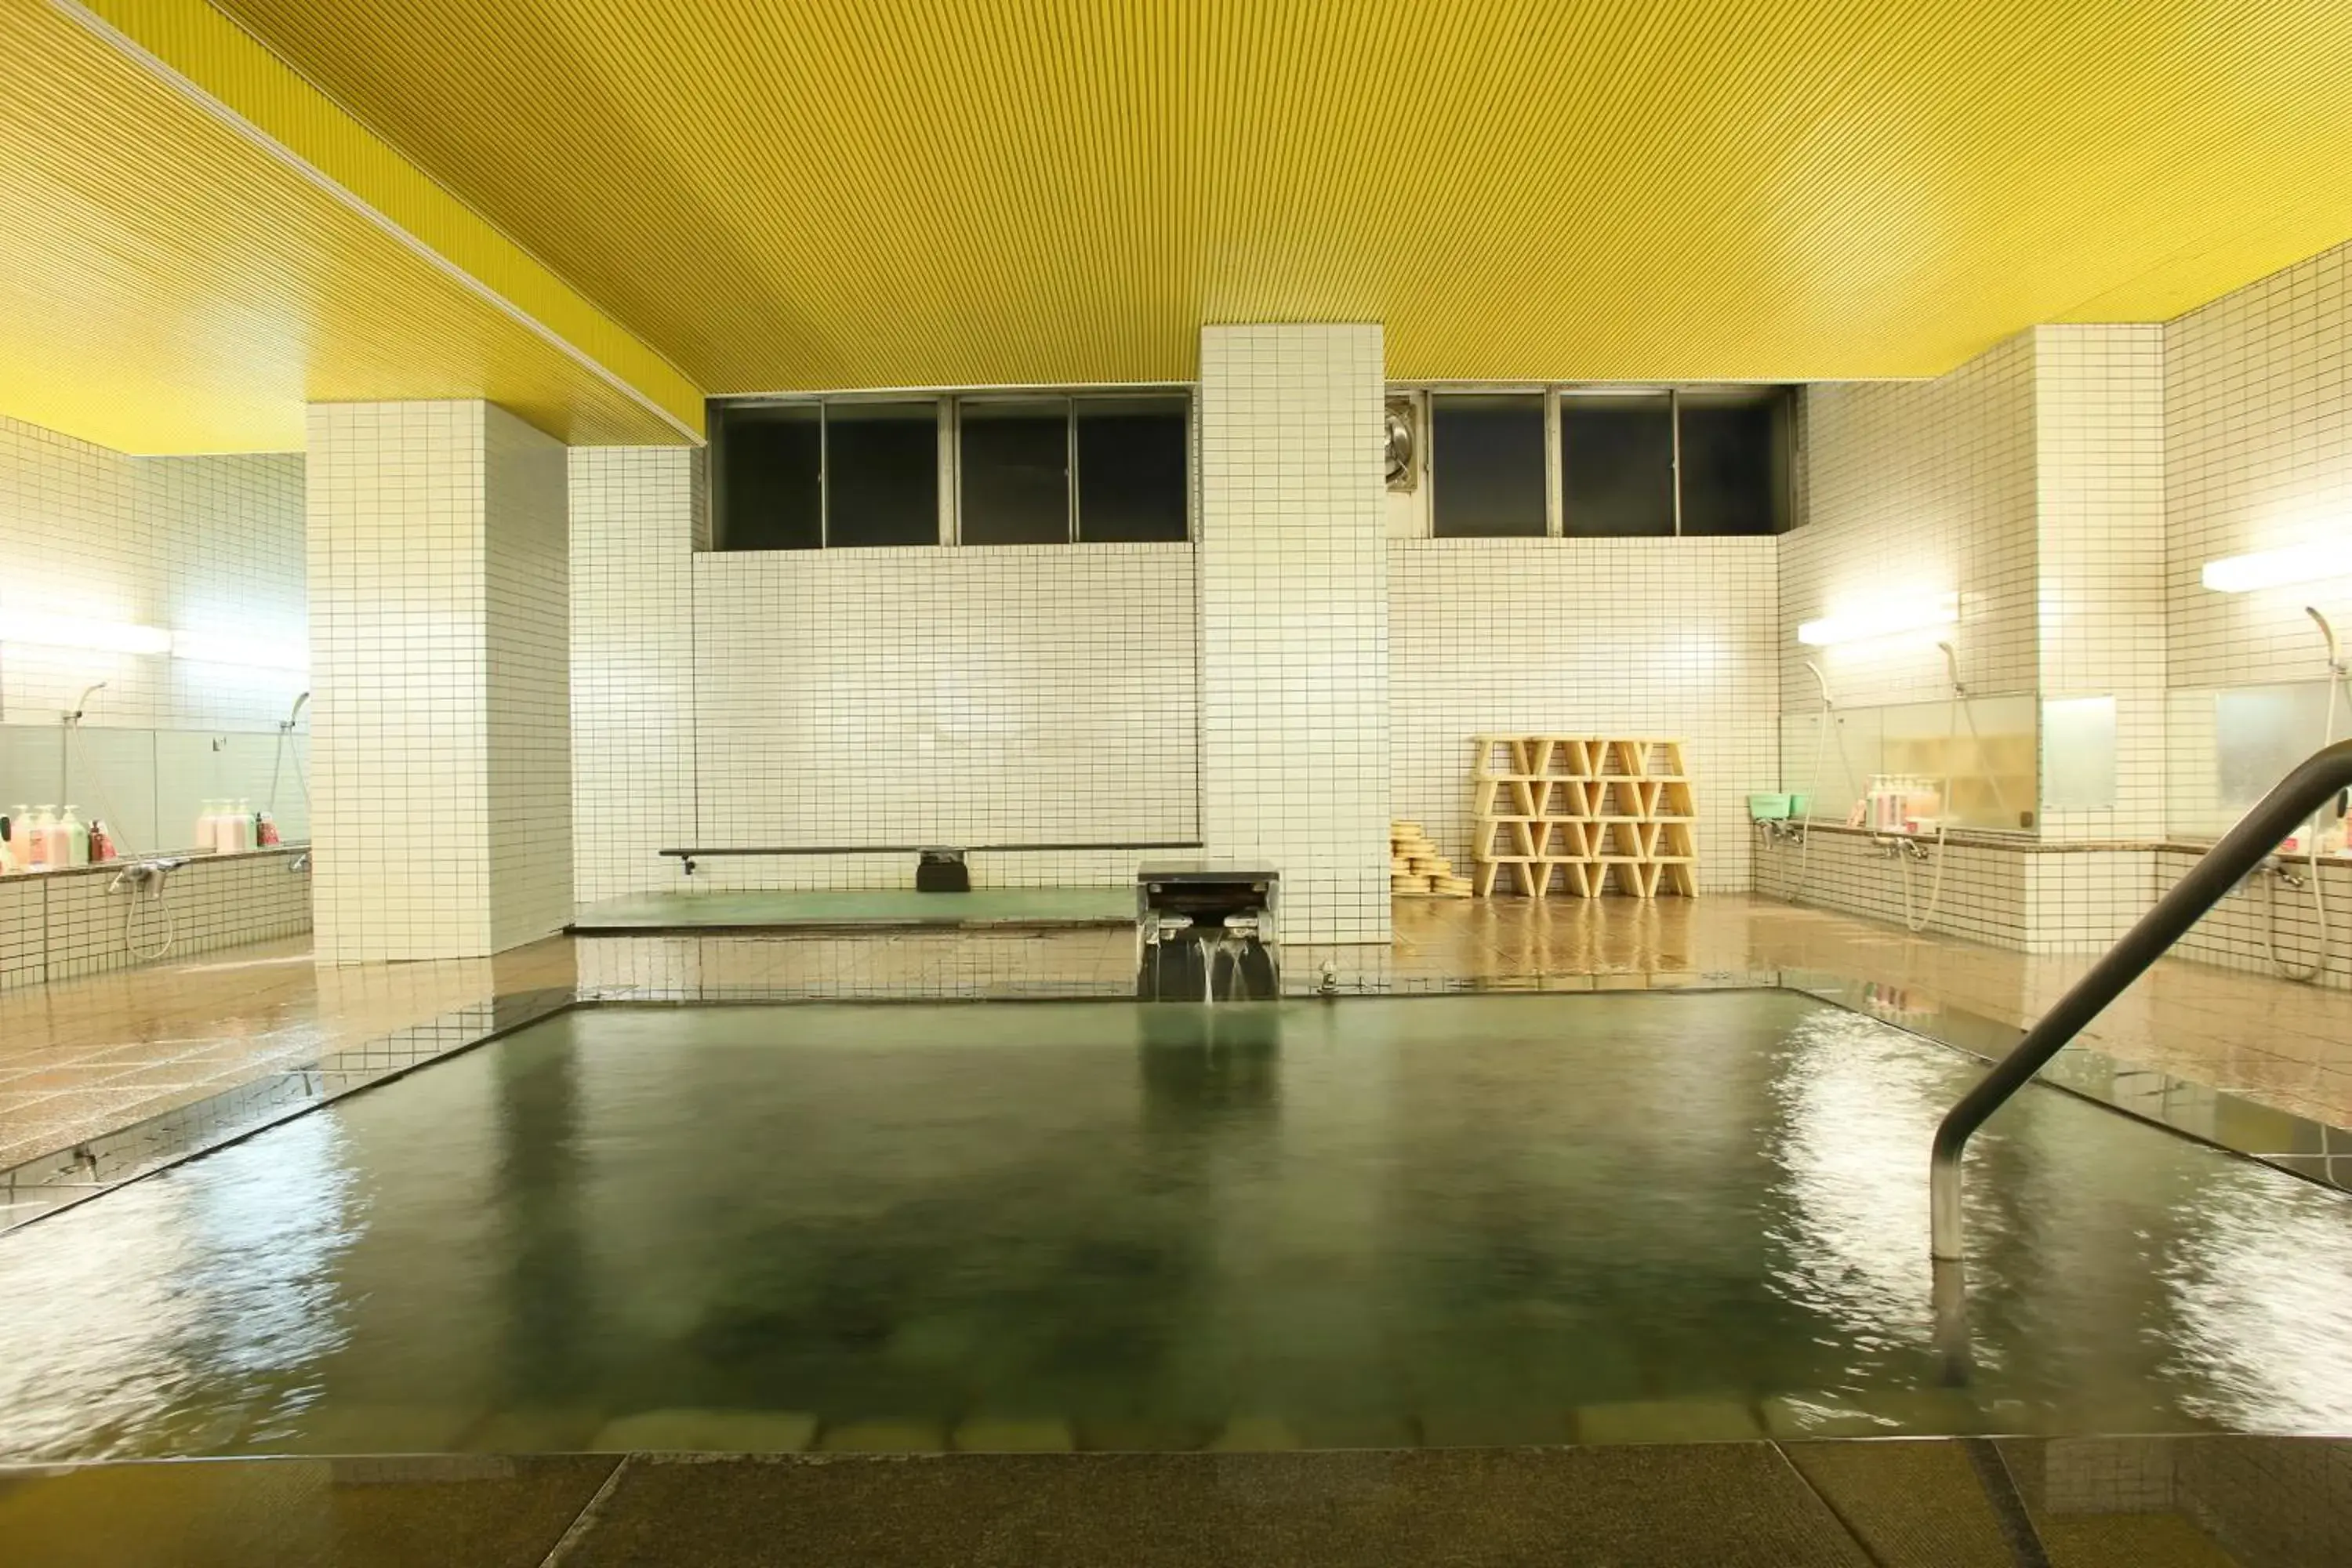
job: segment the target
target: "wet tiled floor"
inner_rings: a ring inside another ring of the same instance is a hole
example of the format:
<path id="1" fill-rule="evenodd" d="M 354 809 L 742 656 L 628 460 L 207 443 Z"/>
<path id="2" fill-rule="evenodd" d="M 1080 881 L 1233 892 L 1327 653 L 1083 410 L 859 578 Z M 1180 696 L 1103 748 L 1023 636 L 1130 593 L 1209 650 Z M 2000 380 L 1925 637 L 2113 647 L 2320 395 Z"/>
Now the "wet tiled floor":
<path id="1" fill-rule="evenodd" d="M 2326 1440 L 2193 1436 L 2179 1438 L 1745 1444 L 1299 1453 L 858 1457 L 497 1456 L 133 1464 L 0 1472 L 0 1559 L 63 1568 L 208 1564 L 465 1563 L 485 1568 L 589 1568 L 637 1563 L 1137 1564 L 1514 1564 L 1929 1565 L 2273 1565 L 2335 1563 L 2352 1519 L 2352 1445 Z"/>
<path id="2" fill-rule="evenodd" d="M 572 943 L 556 938 L 484 961 L 315 966 L 306 937 L 218 952 L 180 963 L 0 993 L 0 1167 L 10 1166 L 299 1064 L 309 1063 L 505 993 L 573 984 Z"/>
<path id="3" fill-rule="evenodd" d="M 260 944 L 173 965 L 110 974 L 0 994 L 0 1167 L 9 1166 L 505 995 L 573 986 L 600 997 L 939 996 L 1126 994 L 1132 983 L 1133 935 L 1121 929 L 556 938 L 478 962 L 314 966 L 302 942 Z M 1562 989 L 1759 981 L 1796 969 L 1875 985 L 1897 1016 L 1905 1006 L 1957 1008 L 2018 1027 L 2032 1022 L 2093 960 L 2087 956 L 2031 957 L 1740 896 L 1690 901 L 1399 900 L 1392 948 L 1286 949 L 1286 978 L 1294 987 L 1313 987 L 1326 969 L 1340 992 L 1523 984 Z M 2184 962 L 2163 962 L 2088 1030 L 2084 1040 L 2116 1058 L 2339 1127 L 2352 1127 L 2352 1038 L 2346 995 Z"/>

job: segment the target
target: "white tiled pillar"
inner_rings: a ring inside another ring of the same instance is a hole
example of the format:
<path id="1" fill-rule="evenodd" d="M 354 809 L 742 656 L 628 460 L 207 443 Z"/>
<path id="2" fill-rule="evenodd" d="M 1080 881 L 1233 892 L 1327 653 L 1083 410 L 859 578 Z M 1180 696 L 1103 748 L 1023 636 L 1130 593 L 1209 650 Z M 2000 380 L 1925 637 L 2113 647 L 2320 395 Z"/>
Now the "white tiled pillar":
<path id="1" fill-rule="evenodd" d="M 676 862 L 661 860 L 658 848 L 699 844 L 695 772 L 696 686 L 694 552 L 708 533 L 707 468 L 701 454 L 686 447 L 579 447 L 570 454 L 574 893 L 581 903 L 681 885 Z"/>
<path id="2" fill-rule="evenodd" d="M 2166 529 L 2164 456 L 2164 328 L 2152 324 L 2042 326 L 2035 334 L 2040 691 L 2046 702 L 2111 695 L 2116 707 L 2116 793 L 2111 809 L 2082 809 L 2063 800 L 2047 800 L 2040 826 L 2043 839 L 2155 839 L 2165 833 Z"/>
<path id="3" fill-rule="evenodd" d="M 1289 942 L 1387 942 L 1391 933 L 1387 868 L 1389 792 L 1387 592 L 1382 505 L 1383 349 L 1378 325 L 1249 325 L 1203 328 L 1200 368 L 1201 519 L 1198 560 L 1202 834 L 1212 857 L 1271 862 L 1283 877 L 1283 938 Z"/>
<path id="4" fill-rule="evenodd" d="M 570 725 L 568 691 L 565 448 L 499 408 L 479 402 L 315 405 L 310 412 L 307 500 L 312 666 L 315 944 L 320 962 L 479 956 L 557 931 L 571 913 Z"/>

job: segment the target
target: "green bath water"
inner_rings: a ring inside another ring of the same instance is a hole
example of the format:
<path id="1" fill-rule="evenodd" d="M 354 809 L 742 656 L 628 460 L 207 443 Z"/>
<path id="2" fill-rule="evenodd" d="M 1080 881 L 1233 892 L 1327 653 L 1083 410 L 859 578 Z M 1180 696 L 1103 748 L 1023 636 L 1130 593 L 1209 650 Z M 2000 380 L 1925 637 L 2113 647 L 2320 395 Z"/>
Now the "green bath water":
<path id="1" fill-rule="evenodd" d="M 1970 1375 L 1952 1387 L 1930 1313 L 1924 1164 L 1933 1122 L 1979 1068 L 1944 1048 L 1784 992 L 1654 996 L 1453 996 L 1201 1008 L 1115 1003 L 829 1005 L 576 1011 L 0 1238 L 0 1457 L 18 1459 L 139 1455 L 676 1447 L 1154 1447 L 1500 1443 L 1822 1432 L 2352 1431 L 2352 1206 L 2322 1190 L 2038 1087 L 1995 1118 L 1971 1153 Z"/>

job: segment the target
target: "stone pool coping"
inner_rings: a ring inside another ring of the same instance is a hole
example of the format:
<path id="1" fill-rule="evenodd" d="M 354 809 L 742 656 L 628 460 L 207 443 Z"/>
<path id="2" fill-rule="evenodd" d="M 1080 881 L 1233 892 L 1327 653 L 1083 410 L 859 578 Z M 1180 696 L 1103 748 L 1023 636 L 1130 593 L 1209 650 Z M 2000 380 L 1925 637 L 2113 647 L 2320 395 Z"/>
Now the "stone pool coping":
<path id="1" fill-rule="evenodd" d="M 829 1004 L 885 1005 L 993 1001 L 1133 1001 L 1122 985 L 1084 982 L 1014 983 L 971 993 L 878 989 L 852 994 L 741 984 L 572 986 L 519 991 L 463 1008 L 296 1067 L 279 1070 L 0 1171 L 0 1233 L 65 1210 L 369 1089 L 577 1008 Z M 1872 1018 L 1983 1061 L 1997 1061 L 2021 1039 L 2025 1030 L 1938 1002 L 1916 990 L 1824 971 L 1608 972 L 1533 976 L 1411 978 L 1360 984 L 1331 999 L 1475 994 L 1559 994 L 1783 990 Z M 2041 1081 L 2167 1130 L 2339 1191 L 2352 1192 L 2352 1132 L 2111 1057 L 2091 1046 L 2070 1046 L 2039 1075 Z M 1290 989 L 1285 1000 L 1314 1000 L 1312 989 Z"/>
<path id="2" fill-rule="evenodd" d="M 2330 1561 L 2351 1526 L 2342 1483 L 2352 1452 L 2343 1440 L 2206 1435 L 2123 1438 L 1948 1438 L 1210 1453 L 956 1454 L 878 1456 L 646 1452 L 165 1460 L 0 1467 L 0 1555 L 24 1562 L 179 1563 L 196 1542 L 226 1562 L 463 1563 L 494 1568 L 643 1563 L 886 1562 L 918 1568 L 987 1561 L 1059 1568 L 1204 1563 L 1391 1568 L 1442 1560 L 1469 1568 L 1538 1561 L 1809 1565 L 1917 1562 L 2126 1563 L 2233 1560 L 2253 1564 Z"/>

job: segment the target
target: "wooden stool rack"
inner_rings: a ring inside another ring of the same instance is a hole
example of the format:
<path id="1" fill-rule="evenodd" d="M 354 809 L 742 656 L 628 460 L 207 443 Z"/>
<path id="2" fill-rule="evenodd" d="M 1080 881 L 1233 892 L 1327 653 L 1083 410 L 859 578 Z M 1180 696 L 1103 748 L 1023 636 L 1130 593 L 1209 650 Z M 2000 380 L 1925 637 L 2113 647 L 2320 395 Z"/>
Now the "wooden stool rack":
<path id="1" fill-rule="evenodd" d="M 1477 897 L 1492 897 L 1499 886 L 1539 900 L 1556 889 L 1591 899 L 1609 890 L 1646 899 L 1663 892 L 1696 898 L 1695 798 L 1679 739 L 1536 734 L 1474 736 L 1474 890 Z"/>

